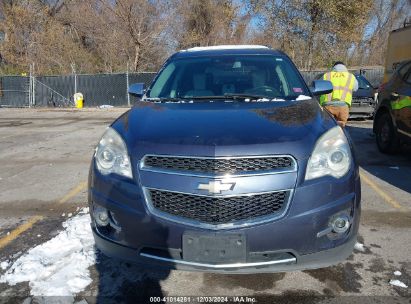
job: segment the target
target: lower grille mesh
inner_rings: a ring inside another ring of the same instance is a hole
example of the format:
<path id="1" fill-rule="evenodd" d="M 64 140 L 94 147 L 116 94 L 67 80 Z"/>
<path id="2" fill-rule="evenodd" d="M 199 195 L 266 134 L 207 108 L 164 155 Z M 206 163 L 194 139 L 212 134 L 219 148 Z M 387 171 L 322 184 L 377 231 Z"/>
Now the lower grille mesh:
<path id="1" fill-rule="evenodd" d="M 262 216 L 275 215 L 281 213 L 284 209 L 286 205 L 287 191 L 283 191 L 259 194 L 247 196 L 223 197 L 209 197 L 158 190 L 151 189 L 149 192 L 153 207 L 163 212 L 173 215 L 209 224 L 223 224 L 246 220 L 251 220 Z"/>

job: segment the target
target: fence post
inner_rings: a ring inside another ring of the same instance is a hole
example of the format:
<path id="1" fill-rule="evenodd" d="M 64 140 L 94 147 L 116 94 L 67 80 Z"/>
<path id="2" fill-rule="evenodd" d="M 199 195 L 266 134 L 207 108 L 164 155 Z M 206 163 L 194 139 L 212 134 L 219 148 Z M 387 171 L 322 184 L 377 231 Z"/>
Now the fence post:
<path id="1" fill-rule="evenodd" d="M 36 84 L 36 80 L 34 74 L 32 77 L 32 106 L 34 106 L 35 108 L 36 104 L 36 90 L 35 92 Z"/>
<path id="2" fill-rule="evenodd" d="M 126 92 L 128 107 L 130 107 L 131 106 L 130 101 L 130 97 L 128 93 L 129 83 L 129 70 L 128 72 L 129 68 L 128 63 L 127 64 L 126 79 Z"/>
<path id="3" fill-rule="evenodd" d="M 34 67 L 34 61 L 31 65 L 30 63 L 30 83 L 29 103 L 29 107 L 33 107 L 36 105 L 35 88 L 35 84 Z"/>
<path id="4" fill-rule="evenodd" d="M 29 85 L 28 100 L 28 104 L 29 108 L 31 108 L 32 96 L 32 64 L 30 64 L 29 67 Z"/>
<path id="5" fill-rule="evenodd" d="M 76 92 L 77 94 L 77 76 L 76 72 L 75 63 L 72 63 L 71 65 L 73 76 L 74 74 L 74 91 L 73 96 Z"/>

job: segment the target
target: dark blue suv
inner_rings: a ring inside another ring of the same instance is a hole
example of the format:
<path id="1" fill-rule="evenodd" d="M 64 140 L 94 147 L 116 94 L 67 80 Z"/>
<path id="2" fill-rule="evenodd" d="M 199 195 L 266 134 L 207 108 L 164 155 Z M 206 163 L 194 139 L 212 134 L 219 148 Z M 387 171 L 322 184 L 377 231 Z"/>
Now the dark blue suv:
<path id="1" fill-rule="evenodd" d="M 89 199 L 93 231 L 97 247 L 106 255 L 151 265 L 162 265 L 176 269 L 221 272 L 272 272 L 323 267 L 340 262 L 350 255 L 356 240 L 360 216 L 360 178 L 350 139 L 329 113 L 321 108 L 314 96 L 331 92 L 332 84 L 322 80 L 315 81 L 309 89 L 293 63 L 284 53 L 260 46 L 220 46 L 190 49 L 178 52 L 169 58 L 147 90 L 138 84 L 130 86 L 130 93 L 141 97 L 134 107 L 119 118 L 107 129 L 95 150 L 91 165 L 89 180 Z"/>

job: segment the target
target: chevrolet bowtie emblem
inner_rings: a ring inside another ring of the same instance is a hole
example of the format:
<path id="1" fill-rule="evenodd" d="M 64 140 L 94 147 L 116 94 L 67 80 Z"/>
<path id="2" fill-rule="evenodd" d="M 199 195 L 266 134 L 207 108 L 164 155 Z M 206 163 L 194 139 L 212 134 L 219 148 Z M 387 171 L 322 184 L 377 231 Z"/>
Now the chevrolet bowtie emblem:
<path id="1" fill-rule="evenodd" d="M 197 189 L 202 190 L 206 190 L 211 194 L 221 194 L 222 191 L 234 190 L 235 183 L 222 183 L 222 182 L 218 180 L 216 181 L 211 181 L 205 184 L 201 183 L 199 184 Z"/>

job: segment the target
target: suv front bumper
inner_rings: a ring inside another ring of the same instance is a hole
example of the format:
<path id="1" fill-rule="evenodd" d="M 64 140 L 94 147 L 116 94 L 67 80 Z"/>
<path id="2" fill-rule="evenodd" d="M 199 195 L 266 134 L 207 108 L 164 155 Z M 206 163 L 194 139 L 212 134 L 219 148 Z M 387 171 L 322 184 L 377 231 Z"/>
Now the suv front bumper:
<path id="1" fill-rule="evenodd" d="M 285 257 L 281 259 L 262 262 L 236 263 L 228 264 L 212 264 L 191 262 L 171 256 L 166 257 L 158 255 L 152 255 L 139 252 L 139 250 L 117 244 L 103 237 L 93 228 L 92 228 L 97 247 L 107 256 L 151 266 L 165 267 L 171 269 L 190 271 L 210 272 L 219 273 L 268 273 L 283 272 L 327 267 L 343 261 L 351 255 L 355 244 L 357 235 L 353 233 L 345 243 L 337 247 L 309 254 L 300 255 L 294 252 L 294 257 Z"/>
<path id="2" fill-rule="evenodd" d="M 156 265 L 168 268 L 185 270 L 230 273 L 244 273 L 277 272 L 327 267 L 342 261 L 351 254 L 356 240 L 359 225 L 361 192 L 358 168 L 352 167 L 346 176 L 339 179 L 325 177 L 303 183 L 295 187 L 288 211 L 284 217 L 260 224 L 243 227 L 218 230 L 213 230 L 190 226 L 158 217 L 148 210 L 140 186 L 108 176 L 103 178 L 96 172 L 90 183 L 89 200 L 91 207 L 96 204 L 112 211 L 121 229 L 113 234 L 105 234 L 92 220 L 92 228 L 97 247 L 106 255 L 130 261 L 139 262 L 145 265 Z M 185 257 L 183 251 L 183 235 L 194 232 L 198 233 L 223 235 L 227 233 L 242 234 L 245 238 L 247 247 L 245 258 L 228 262 L 217 260 L 212 262 L 194 261 Z M 342 212 L 348 212 L 351 218 L 351 225 L 348 231 L 336 238 L 331 237 L 327 234 L 322 234 L 329 226 L 330 220 Z"/>
<path id="3" fill-rule="evenodd" d="M 368 117 L 372 117 L 375 111 L 375 109 L 376 103 L 374 99 L 370 98 L 359 98 L 357 99 L 353 99 L 352 102 L 350 110 L 350 118 L 360 117 L 364 117 L 364 116 Z"/>

